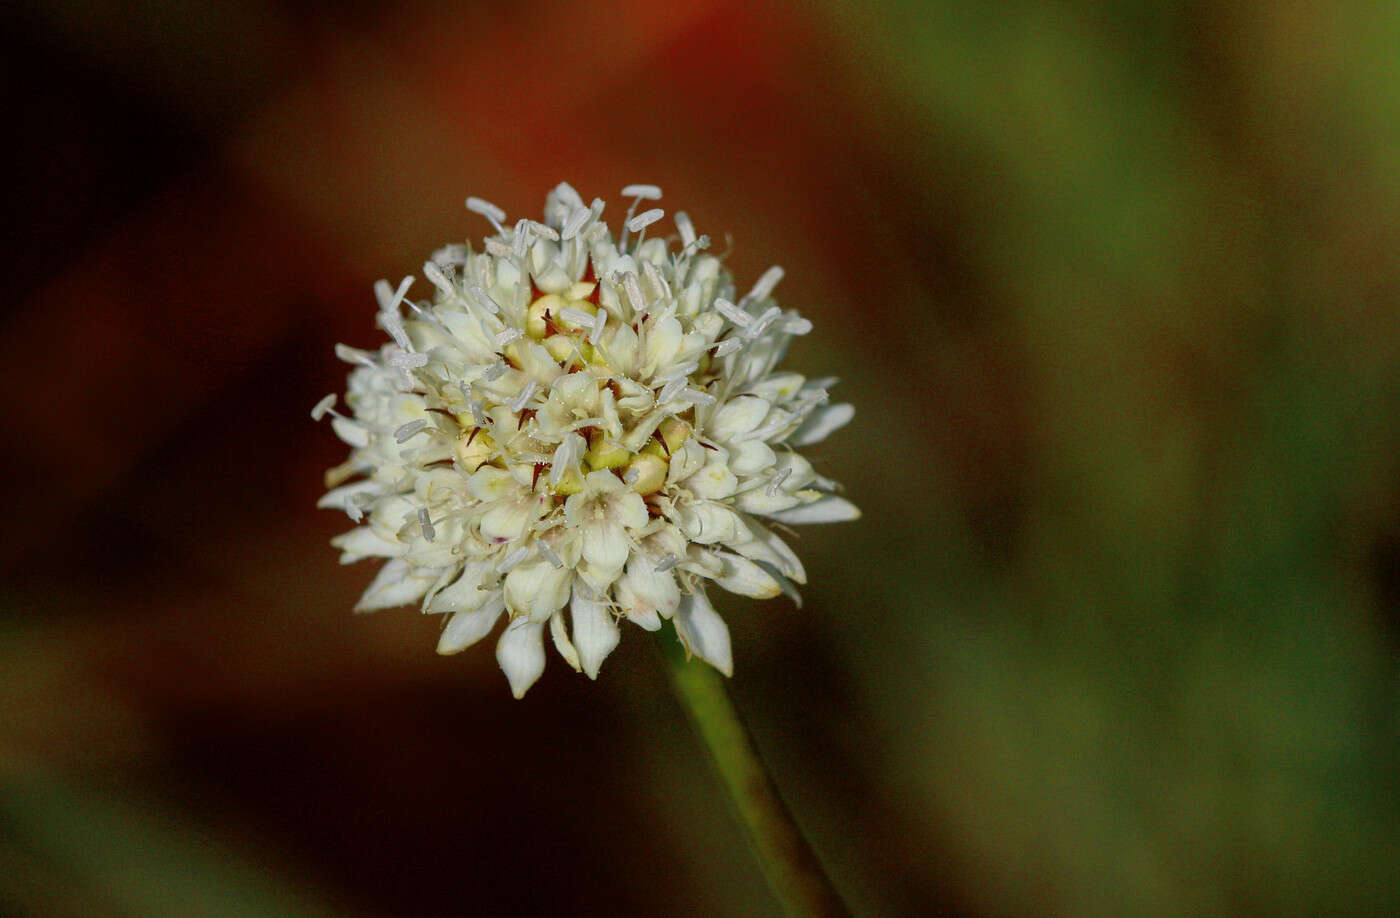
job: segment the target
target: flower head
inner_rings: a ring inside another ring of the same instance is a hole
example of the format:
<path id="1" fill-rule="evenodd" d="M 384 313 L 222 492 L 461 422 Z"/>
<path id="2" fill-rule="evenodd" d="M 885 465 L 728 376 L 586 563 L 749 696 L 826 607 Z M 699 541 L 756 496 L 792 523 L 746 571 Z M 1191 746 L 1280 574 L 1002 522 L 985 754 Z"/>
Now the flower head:
<path id="1" fill-rule="evenodd" d="M 729 675 L 733 666 L 728 629 L 706 597 L 709 582 L 746 596 L 771 597 L 806 582 L 803 567 L 773 525 L 851 520 L 860 513 L 797 452 L 851 420 L 851 405 L 827 403 L 831 378 L 811 380 L 775 369 L 793 337 L 810 331 L 810 322 L 774 304 L 771 294 L 783 271 L 773 267 L 740 299 L 729 273 L 682 212 L 674 215 L 678 244 L 646 233 L 664 212 L 638 206 L 661 196 L 654 186 L 631 186 L 622 192 L 633 201 L 617 237 L 602 219 L 603 201 L 585 202 L 563 183 L 548 194 L 543 222 L 523 219 L 508 227 L 502 210 L 472 197 L 466 203 L 495 229 L 480 252 L 456 244 L 437 251 L 422 269 L 433 290 L 430 301 L 407 298 L 413 279 L 376 285 L 379 324 L 392 340 L 371 352 L 338 345 L 337 354 L 352 365 L 346 398 L 353 416 L 338 414 L 330 395 L 312 410 L 314 419 L 330 414 L 335 433 L 353 449 L 347 462 L 330 470 L 320 506 L 342 508 L 358 526 L 333 540 L 344 564 L 371 557 L 387 559 L 356 607 L 363 611 L 419 602 L 427 613 L 450 613 L 437 650 L 453 654 L 484 638 L 506 616 L 496 655 L 518 698 L 543 672 L 545 628 L 563 659 L 592 678 L 619 640 L 621 618 L 652 631 L 670 618 L 687 650 Z"/>

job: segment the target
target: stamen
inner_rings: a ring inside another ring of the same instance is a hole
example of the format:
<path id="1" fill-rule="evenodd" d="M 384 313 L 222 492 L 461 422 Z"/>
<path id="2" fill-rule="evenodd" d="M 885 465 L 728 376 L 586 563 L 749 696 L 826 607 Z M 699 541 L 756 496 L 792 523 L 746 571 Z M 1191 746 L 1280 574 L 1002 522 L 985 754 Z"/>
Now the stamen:
<path id="1" fill-rule="evenodd" d="M 348 363 L 356 363 L 373 368 L 377 365 L 368 352 L 341 344 L 335 344 L 335 353 L 338 359 Z"/>
<path id="2" fill-rule="evenodd" d="M 490 366 L 484 373 L 482 377 L 485 381 L 490 382 L 494 381 L 504 375 L 508 368 L 507 364 L 502 360 Z"/>
<path id="3" fill-rule="evenodd" d="M 428 422 L 422 418 L 407 422 L 396 429 L 394 435 L 397 443 L 402 444 L 424 429 L 428 426 Z"/>
<path id="4" fill-rule="evenodd" d="M 333 407 L 336 403 L 337 397 L 336 393 L 332 393 L 327 395 L 317 402 L 311 411 L 311 416 L 314 422 L 322 419 L 328 412 L 332 412 Z"/>
<path id="5" fill-rule="evenodd" d="M 640 476 L 640 471 L 635 467 L 631 467 L 624 473 L 623 478 L 624 483 L 631 485 L 637 482 Z"/>
<path id="6" fill-rule="evenodd" d="M 739 350 L 745 346 L 746 342 L 739 338 L 729 338 L 722 341 L 713 348 L 713 356 L 717 359 L 722 358 Z"/>
<path id="7" fill-rule="evenodd" d="M 542 541 L 537 541 L 536 544 L 540 552 L 549 562 L 555 569 L 562 569 L 564 565 L 563 561 L 555 551 L 546 543 Z"/>
<path id="8" fill-rule="evenodd" d="M 472 399 L 470 402 L 470 408 L 475 422 L 478 427 L 487 427 L 491 422 L 489 416 L 485 413 L 483 405 L 479 399 Z"/>
<path id="9" fill-rule="evenodd" d="M 628 232 L 637 232 L 659 220 L 664 216 L 664 211 L 659 208 L 653 208 L 635 216 L 627 221 L 626 226 Z"/>
<path id="10" fill-rule="evenodd" d="M 590 326 L 595 316 L 572 307 L 564 307 L 559 310 L 559 317 L 577 325 L 586 326 Z"/>
<path id="11" fill-rule="evenodd" d="M 389 359 L 390 364 L 395 367 L 404 370 L 416 369 L 425 366 L 429 361 L 429 355 L 421 352 L 407 353 L 400 352 L 392 355 Z"/>
<path id="12" fill-rule="evenodd" d="M 476 299 L 476 304 L 487 311 L 492 314 L 500 314 L 501 308 L 491 295 L 479 285 L 473 284 L 468 288 Z"/>
<path id="13" fill-rule="evenodd" d="M 692 389 L 688 389 L 678 396 L 681 400 L 701 405 L 714 405 L 717 401 L 716 397 L 706 392 Z"/>
<path id="14" fill-rule="evenodd" d="M 534 380 L 530 380 L 523 389 L 509 404 L 510 410 L 517 413 L 521 411 L 533 395 L 537 388 L 537 384 Z"/>
<path id="15" fill-rule="evenodd" d="M 529 546 L 521 545 L 509 552 L 498 566 L 497 570 L 501 573 L 507 573 L 520 563 L 528 554 L 530 550 Z"/>
<path id="16" fill-rule="evenodd" d="M 499 258 L 507 258 L 511 257 L 515 254 L 511 246 L 506 244 L 498 239 L 493 237 L 485 239 L 485 248 L 488 253 Z"/>
<path id="17" fill-rule="evenodd" d="M 607 320 L 607 314 L 606 310 L 599 308 L 598 312 L 594 316 L 592 322 L 592 327 L 588 339 L 589 343 L 595 347 L 599 345 Z"/>
<path id="18" fill-rule="evenodd" d="M 488 201 L 475 197 L 467 197 L 465 204 L 467 210 L 476 213 L 497 224 L 505 222 L 506 216 L 505 211 Z"/>
<path id="19" fill-rule="evenodd" d="M 512 242 L 512 252 L 515 257 L 520 258 L 524 256 L 533 240 L 531 232 L 531 221 L 523 218 L 515 224 Z"/>
<path id="20" fill-rule="evenodd" d="M 532 220 L 528 222 L 530 233 L 537 238 L 542 238 L 556 242 L 560 241 L 560 235 L 558 231 L 544 223 Z"/>
<path id="21" fill-rule="evenodd" d="M 787 316 L 782 324 L 782 331 L 791 335 L 804 335 L 810 332 L 813 327 L 811 321 L 803 317 L 794 314 Z"/>
<path id="22" fill-rule="evenodd" d="M 451 281 L 439 266 L 430 261 L 424 264 L 423 271 L 426 278 L 443 293 L 450 298 L 457 296 L 457 291 Z"/>
<path id="23" fill-rule="evenodd" d="M 654 573 L 662 573 L 670 570 L 676 567 L 680 561 L 679 557 L 673 554 L 667 554 L 654 568 Z"/>
<path id="24" fill-rule="evenodd" d="M 788 478 L 792 472 L 792 467 L 784 469 L 776 475 L 770 482 L 766 489 L 767 496 L 772 497 L 776 497 L 779 493 L 782 484 Z"/>
<path id="25" fill-rule="evenodd" d="M 660 187 L 655 185 L 639 184 L 633 184 L 623 188 L 620 195 L 625 198 L 636 198 L 646 200 L 659 200 L 662 196 L 662 192 Z"/>
<path id="26" fill-rule="evenodd" d="M 516 340 L 523 337 L 524 333 L 521 329 L 513 327 L 507 327 L 493 337 L 493 344 L 498 351 L 504 349 L 507 345 Z"/>
<path id="27" fill-rule="evenodd" d="M 579 207 L 570 214 L 563 227 L 561 234 L 562 239 L 567 240 L 576 236 L 592 215 L 591 211 L 587 208 Z"/>
<path id="28" fill-rule="evenodd" d="M 559 198 L 571 206 L 583 206 L 581 197 L 575 188 L 570 184 L 566 182 L 561 182 L 556 186 L 555 191 Z"/>
<path id="29" fill-rule="evenodd" d="M 673 215 L 673 220 L 679 232 L 683 248 L 688 248 L 697 241 L 695 230 L 693 224 L 688 215 L 684 212 L 678 212 Z"/>
<path id="30" fill-rule="evenodd" d="M 762 300 L 767 298 L 784 276 L 785 272 L 780 266 L 772 266 L 759 279 L 745 299 Z"/>
<path id="31" fill-rule="evenodd" d="M 554 451 L 551 461 L 550 483 L 557 486 L 566 474 L 577 464 L 587 446 L 586 442 L 578 433 L 568 433 Z"/>
<path id="32" fill-rule="evenodd" d="M 684 377 L 678 377 L 667 382 L 658 395 L 657 400 L 657 405 L 665 405 L 671 401 L 687 386 L 688 380 Z"/>
<path id="33" fill-rule="evenodd" d="M 646 305 L 639 283 L 635 274 L 629 272 L 623 276 L 622 281 L 623 286 L 633 310 L 639 314 L 645 311 Z"/>
<path id="34" fill-rule="evenodd" d="M 412 352 L 413 346 L 405 330 L 400 316 L 395 311 L 383 311 L 378 314 L 380 324 L 402 350 Z"/>
<path id="35" fill-rule="evenodd" d="M 715 309 L 730 322 L 739 327 L 747 327 L 754 320 L 751 315 L 724 298 L 716 298 L 714 305 Z"/>
<path id="36" fill-rule="evenodd" d="M 402 301 L 414 278 L 410 275 L 401 280 L 396 290 L 391 291 L 387 281 L 383 279 L 377 281 L 374 287 L 376 298 L 382 310 L 386 312 L 397 313 L 397 307 Z"/>
<path id="37" fill-rule="evenodd" d="M 753 340 L 759 337 L 773 320 L 777 318 L 781 313 L 780 307 L 772 306 L 767 310 L 749 327 L 743 331 L 744 337 Z"/>
<path id="38" fill-rule="evenodd" d="M 671 298 L 671 291 L 668 283 L 654 264 L 648 261 L 643 261 L 643 272 L 647 279 L 657 290 L 661 298 L 668 300 Z"/>
<path id="39" fill-rule="evenodd" d="M 434 542 L 436 535 L 435 529 L 429 517 L 427 510 L 420 508 L 418 511 L 418 517 L 425 539 L 430 542 Z"/>

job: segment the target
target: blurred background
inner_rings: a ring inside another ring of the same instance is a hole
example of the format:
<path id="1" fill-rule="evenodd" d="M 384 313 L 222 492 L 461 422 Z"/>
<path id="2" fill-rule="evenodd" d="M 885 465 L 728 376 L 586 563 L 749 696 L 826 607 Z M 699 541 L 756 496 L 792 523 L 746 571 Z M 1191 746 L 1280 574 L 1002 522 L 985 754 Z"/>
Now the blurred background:
<path id="1" fill-rule="evenodd" d="M 817 323 L 789 359 L 795 370 L 840 375 L 857 420 L 813 456 L 866 512 L 859 524 L 804 528 L 797 546 L 813 577 L 805 607 L 725 598 L 737 654 L 734 689 L 789 801 L 856 912 L 867 915 L 1394 915 L 1400 905 L 1400 5 L 1314 2 L 742 2 L 727 0 L 454 3 L 359 1 L 330 9 L 306 0 L 20 0 L 0 12 L 4 185 L 4 551 L 0 596 L 0 913 L 24 915 L 773 915 L 777 911 L 700 747 L 671 697 L 652 644 L 633 628 L 594 685 L 557 660 L 523 702 L 513 702 L 489 648 L 437 658 L 438 621 L 407 610 L 351 615 L 373 567 L 339 568 L 328 540 L 349 523 L 312 505 L 344 448 L 307 410 L 345 379 L 333 343 L 374 346 L 372 281 L 418 272 L 428 251 L 486 229 L 461 206 L 470 193 L 531 216 L 560 179 L 620 210 L 623 184 L 652 182 L 718 241 L 743 288 L 774 262 L 788 269 L 778 297 Z"/>

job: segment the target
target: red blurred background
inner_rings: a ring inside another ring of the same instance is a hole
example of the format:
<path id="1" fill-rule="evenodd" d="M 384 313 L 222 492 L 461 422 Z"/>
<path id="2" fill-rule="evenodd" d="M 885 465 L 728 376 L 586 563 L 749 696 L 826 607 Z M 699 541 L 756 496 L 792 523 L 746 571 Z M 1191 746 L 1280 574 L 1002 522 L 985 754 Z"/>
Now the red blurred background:
<path id="1" fill-rule="evenodd" d="M 429 251 L 486 229 L 461 206 L 469 193 L 529 215 L 561 179 L 619 209 L 622 185 L 654 182 L 716 240 L 742 288 L 775 262 L 788 270 L 778 298 L 816 322 L 790 359 L 799 372 L 841 375 L 858 419 L 815 457 L 866 512 L 860 524 L 804 532 L 799 549 L 814 577 L 805 607 L 729 601 L 738 696 L 790 802 L 860 914 L 1390 914 L 1395 903 L 1400 535 L 1400 289 L 1394 16 L 1375 23 L 1359 5 L 1016 3 L 994 11 L 942 3 L 387 3 L 21 2 L 2 15 L 7 300 L 0 346 L 6 377 L 5 575 L 0 610 L 0 907 L 20 914 L 753 915 L 777 912 L 706 761 L 671 698 L 651 644 L 632 632 L 593 684 L 554 662 L 524 702 L 513 702 L 488 649 L 436 658 L 437 621 L 407 610 L 352 616 L 370 567 L 339 568 L 327 541 L 347 523 L 312 506 L 344 448 L 306 412 L 345 378 L 331 345 L 374 346 L 372 282 L 416 272 Z"/>

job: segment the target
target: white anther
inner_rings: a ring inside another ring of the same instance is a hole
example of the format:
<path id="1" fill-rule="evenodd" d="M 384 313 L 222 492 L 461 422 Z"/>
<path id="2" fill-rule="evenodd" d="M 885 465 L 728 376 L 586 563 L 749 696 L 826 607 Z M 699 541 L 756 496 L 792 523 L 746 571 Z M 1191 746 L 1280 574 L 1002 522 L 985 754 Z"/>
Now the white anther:
<path id="1" fill-rule="evenodd" d="M 509 406 L 512 412 L 520 412 L 530 400 L 537 388 L 537 384 L 534 380 L 530 380 L 516 397 L 510 401 Z"/>
<path id="2" fill-rule="evenodd" d="M 772 306 L 767 310 L 749 327 L 743 331 L 743 335 L 748 339 L 753 340 L 757 338 L 765 331 L 769 324 L 781 314 L 781 310 L 776 306 Z"/>
<path id="3" fill-rule="evenodd" d="M 503 349 L 512 342 L 522 337 L 524 333 L 521 329 L 513 327 L 507 327 L 493 337 L 493 344 L 498 351 Z"/>
<path id="4" fill-rule="evenodd" d="M 706 392 L 692 389 L 687 389 L 678 396 L 679 400 L 701 405 L 714 405 L 717 401 L 716 397 Z"/>
<path id="5" fill-rule="evenodd" d="M 792 335 L 804 335 L 808 333 L 812 330 L 813 326 L 809 320 L 805 318 L 794 314 L 786 317 L 781 326 L 783 332 Z"/>
<path id="6" fill-rule="evenodd" d="M 417 419 L 405 423 L 395 430 L 394 435 L 397 443 L 402 444 L 428 426 L 428 422 L 423 419 Z"/>
<path id="7" fill-rule="evenodd" d="M 320 421 L 327 413 L 331 413 L 336 402 L 337 398 L 336 393 L 331 393 L 319 400 L 311 410 L 311 416 L 314 421 Z"/>
<path id="8" fill-rule="evenodd" d="M 647 279 L 657 290 L 661 299 L 669 299 L 671 296 L 671 291 L 668 283 L 654 264 L 648 261 L 643 261 L 643 272 Z"/>
<path id="9" fill-rule="evenodd" d="M 374 288 L 377 301 L 384 312 L 397 313 L 398 306 L 402 301 L 414 279 L 411 275 L 402 279 L 396 290 L 391 290 L 386 279 L 382 279 L 376 282 Z"/>
<path id="10" fill-rule="evenodd" d="M 564 307 L 559 310 L 559 317 L 572 323 L 585 327 L 590 326 L 594 319 L 594 315 L 572 307 Z"/>
<path id="11" fill-rule="evenodd" d="M 643 212 L 628 220 L 626 224 L 626 229 L 630 232 L 637 232 L 659 220 L 664 216 L 664 211 L 659 208 L 654 208 Z"/>
<path id="12" fill-rule="evenodd" d="M 673 554 L 667 554 L 654 568 L 654 573 L 662 573 L 671 570 L 679 564 L 680 558 Z"/>
<path id="13" fill-rule="evenodd" d="M 773 266 L 762 275 L 745 299 L 760 300 L 767 298 L 784 276 L 785 272 L 780 266 Z"/>
<path id="14" fill-rule="evenodd" d="M 622 277 L 622 284 L 630 303 L 635 312 L 640 313 L 645 310 L 646 304 L 636 275 L 629 272 Z"/>
<path id="15" fill-rule="evenodd" d="M 370 367 L 378 366 L 368 352 L 341 344 L 336 344 L 334 350 L 338 359 L 348 363 L 355 363 Z"/>
<path id="16" fill-rule="evenodd" d="M 401 349 L 412 352 L 413 348 L 410 340 L 404 328 L 401 317 L 395 312 L 387 311 L 381 311 L 378 316 L 381 325 Z"/>
<path id="17" fill-rule="evenodd" d="M 451 281 L 439 266 L 430 261 L 424 263 L 423 270 L 425 277 L 437 288 L 448 297 L 454 297 L 458 294 Z"/>
<path id="18" fill-rule="evenodd" d="M 424 367 L 429 361 L 429 354 L 418 352 L 409 353 L 400 352 L 392 355 L 388 360 L 391 365 L 402 370 L 409 370 Z"/>
<path id="19" fill-rule="evenodd" d="M 679 232 L 683 248 L 687 248 L 695 243 L 697 239 L 693 223 L 685 212 L 678 212 L 673 215 L 673 220 Z"/>
<path id="20" fill-rule="evenodd" d="M 780 472 L 771 480 L 766 489 L 767 496 L 772 497 L 776 497 L 784 481 L 788 478 L 793 469 L 789 467 L 784 469 Z"/>
<path id="21" fill-rule="evenodd" d="M 588 339 L 589 343 L 595 347 L 600 343 L 607 319 L 607 312 L 600 308 L 593 318 L 592 325 Z"/>
<path id="22" fill-rule="evenodd" d="M 499 361 L 490 366 L 482 375 L 483 380 L 489 382 L 494 381 L 504 375 L 508 368 L 504 361 Z"/>
<path id="23" fill-rule="evenodd" d="M 477 284 L 473 284 L 468 288 L 476 299 L 476 304 L 487 311 L 492 314 L 497 314 L 501 311 L 499 306 L 486 290 Z"/>
<path id="24" fill-rule="evenodd" d="M 713 353 L 714 359 L 720 359 L 739 350 L 745 346 L 746 342 L 739 338 L 729 338 L 719 342 L 714 348 Z"/>
<path id="25" fill-rule="evenodd" d="M 467 197 L 465 204 L 466 208 L 470 211 L 478 214 L 497 224 L 502 223 L 506 218 L 506 212 L 492 203 L 476 197 Z"/>
<path id="26" fill-rule="evenodd" d="M 551 565 L 556 569 L 562 569 L 564 565 L 563 561 L 555 551 L 546 543 L 542 541 L 537 541 L 536 544 L 540 552 Z"/>
<path id="27" fill-rule="evenodd" d="M 714 307 L 722 316 L 735 325 L 741 327 L 747 327 L 754 320 L 751 315 L 724 298 L 715 298 Z"/>
<path id="28" fill-rule="evenodd" d="M 643 184 L 633 184 L 623 188 L 621 194 L 623 198 L 636 198 L 646 200 L 659 200 L 662 196 L 662 192 L 659 186 Z"/>
<path id="29" fill-rule="evenodd" d="M 557 486 L 569 470 L 578 463 L 588 445 L 583 437 L 576 433 L 570 433 L 565 436 L 556 449 L 551 459 L 551 466 L 550 483 Z"/>
<path id="30" fill-rule="evenodd" d="M 507 573 L 519 564 L 528 554 L 530 550 L 529 546 L 521 545 L 509 552 L 502 561 L 497 569 L 501 573 Z"/>
<path id="31" fill-rule="evenodd" d="M 430 519 L 426 509 L 419 509 L 418 513 L 418 517 L 422 530 L 423 534 L 427 541 L 431 542 L 435 541 L 436 534 L 435 529 Z"/>
<path id="32" fill-rule="evenodd" d="M 656 401 L 656 405 L 664 405 L 675 399 L 680 392 L 687 387 L 688 380 L 683 376 L 671 380 L 664 385 L 659 394 Z"/>
<path id="33" fill-rule="evenodd" d="M 593 214 L 588 208 L 578 207 L 570 213 L 562 228 L 561 237 L 566 240 L 576 236 Z"/>

